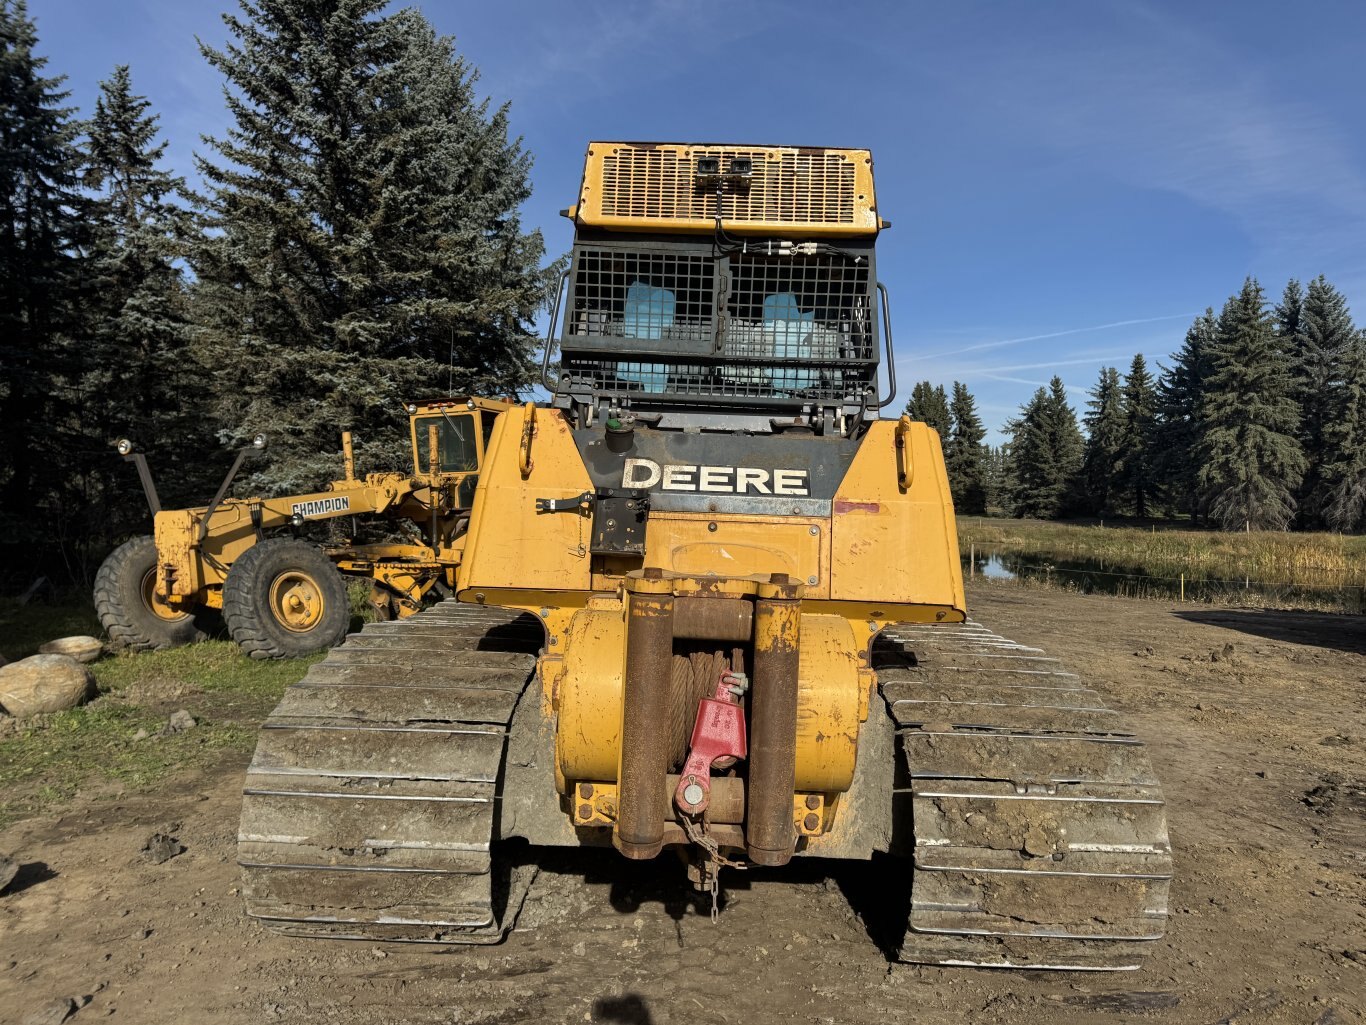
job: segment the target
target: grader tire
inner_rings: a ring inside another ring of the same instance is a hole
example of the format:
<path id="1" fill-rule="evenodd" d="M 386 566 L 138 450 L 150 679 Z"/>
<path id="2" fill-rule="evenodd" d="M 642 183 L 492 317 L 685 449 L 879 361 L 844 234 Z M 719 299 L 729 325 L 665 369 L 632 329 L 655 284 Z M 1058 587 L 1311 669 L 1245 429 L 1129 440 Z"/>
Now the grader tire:
<path id="1" fill-rule="evenodd" d="M 343 641 L 349 627 L 350 615 L 346 584 L 336 567 L 319 549 L 303 541 L 289 538 L 267 539 L 249 549 L 233 563 L 224 586 L 223 617 L 230 634 L 248 656 L 259 659 L 299 657 L 329 648 Z"/>
<path id="2" fill-rule="evenodd" d="M 154 592 L 157 556 L 154 540 L 151 536 L 140 536 L 126 542 L 109 555 L 98 571 L 95 579 L 94 598 L 97 615 L 115 648 L 133 651 L 143 651 L 173 648 L 206 639 L 205 610 L 185 612 L 157 601 Z"/>

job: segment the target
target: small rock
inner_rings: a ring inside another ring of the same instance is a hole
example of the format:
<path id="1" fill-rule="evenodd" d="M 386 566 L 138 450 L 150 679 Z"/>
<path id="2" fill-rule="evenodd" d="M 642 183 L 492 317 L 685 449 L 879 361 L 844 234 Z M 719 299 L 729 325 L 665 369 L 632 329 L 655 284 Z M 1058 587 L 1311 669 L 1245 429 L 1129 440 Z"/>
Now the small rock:
<path id="1" fill-rule="evenodd" d="M 134 742 L 138 742 L 147 739 L 150 735 L 146 729 L 141 728 L 130 738 Z"/>
<path id="2" fill-rule="evenodd" d="M 1260 778 L 1268 780 L 1274 778 L 1269 770 L 1259 770 L 1254 774 Z"/>
<path id="3" fill-rule="evenodd" d="M 175 837 L 161 832 L 152 834 L 143 845 L 141 852 L 145 860 L 153 864 L 161 864 L 182 853 L 187 849 Z"/>
<path id="4" fill-rule="evenodd" d="M 19 867 L 17 863 L 12 859 L 6 856 L 0 855 L 0 893 L 2 893 L 11 882 L 17 874 Z"/>
<path id="5" fill-rule="evenodd" d="M 152 930 L 146 927 L 136 929 L 130 934 L 130 938 L 136 940 L 144 940 L 150 937 Z"/>
<path id="6" fill-rule="evenodd" d="M 41 654 L 58 654 L 70 656 L 85 665 L 98 659 L 103 652 L 103 646 L 99 640 L 90 636 L 70 636 L 48 642 L 38 647 Z"/>
<path id="7" fill-rule="evenodd" d="M 21 1019 L 22 1025 L 60 1025 L 76 1012 L 76 1003 L 67 996 L 50 1000 L 35 1008 Z"/>
<path id="8" fill-rule="evenodd" d="M 38 654 L 0 668 L 0 705 L 10 714 L 21 719 L 44 713 L 63 711 L 81 704 L 94 694 L 94 678 L 86 667 L 70 656 L 57 654 Z"/>
<path id="9" fill-rule="evenodd" d="M 372 948 L 371 952 L 374 957 L 382 959 L 388 956 L 387 952 L 379 948 Z"/>
<path id="10" fill-rule="evenodd" d="M 1202 703 L 1197 703 L 1194 708 L 1199 711 L 1206 711 L 1206 706 Z"/>
<path id="11" fill-rule="evenodd" d="M 162 731 L 163 735 L 175 734 L 197 727 L 197 720 L 187 711 L 182 709 L 173 713 Z"/>

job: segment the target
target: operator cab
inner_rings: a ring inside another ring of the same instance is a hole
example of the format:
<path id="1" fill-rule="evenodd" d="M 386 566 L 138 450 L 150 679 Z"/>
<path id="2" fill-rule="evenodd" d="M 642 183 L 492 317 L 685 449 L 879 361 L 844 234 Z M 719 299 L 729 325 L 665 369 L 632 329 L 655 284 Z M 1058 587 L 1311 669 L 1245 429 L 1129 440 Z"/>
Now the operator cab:
<path id="1" fill-rule="evenodd" d="M 452 397 L 408 404 L 415 476 L 438 477 L 441 483 L 456 483 L 456 507 L 467 508 L 472 504 L 479 471 L 496 416 L 512 405 L 511 401 L 476 397 Z M 433 457 L 432 438 L 435 437 L 435 461 Z"/>
<path id="2" fill-rule="evenodd" d="M 878 394 L 879 336 L 891 352 L 885 293 L 876 280 L 874 246 L 878 230 L 888 224 L 876 216 L 870 154 L 865 150 L 595 142 L 589 146 L 579 203 L 565 212 L 576 226 L 562 327 L 558 373 L 542 375 L 556 407 L 572 411 L 579 426 L 624 417 L 664 428 L 730 430 L 765 433 L 798 427 L 819 433 L 851 436 L 892 397 Z"/>

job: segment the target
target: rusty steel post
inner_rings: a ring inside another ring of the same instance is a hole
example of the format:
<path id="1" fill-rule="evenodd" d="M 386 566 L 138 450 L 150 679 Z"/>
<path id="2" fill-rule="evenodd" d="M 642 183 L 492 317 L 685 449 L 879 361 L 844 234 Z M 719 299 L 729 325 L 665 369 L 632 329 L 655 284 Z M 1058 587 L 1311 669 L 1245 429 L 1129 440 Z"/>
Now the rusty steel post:
<path id="1" fill-rule="evenodd" d="M 752 602 L 736 598 L 694 597 L 682 596 L 674 599 L 674 629 L 676 637 L 701 640 L 747 641 L 752 637 Z"/>
<path id="2" fill-rule="evenodd" d="M 749 777 L 746 839 L 749 858 L 759 865 L 776 866 L 787 864 L 794 852 L 796 837 L 793 817 L 801 603 L 799 586 L 790 582 L 785 574 L 774 574 L 769 584 L 760 586 L 754 614 L 755 625 L 751 717 L 749 732 Z"/>
<path id="3" fill-rule="evenodd" d="M 671 663 L 673 643 L 673 596 L 668 582 L 657 569 L 647 568 L 641 579 L 628 580 L 627 643 L 623 700 L 623 721 L 619 771 L 619 814 L 613 833 L 613 843 L 622 854 L 633 859 L 655 858 L 663 846 L 665 804 L 660 795 L 665 792 L 669 745 Z"/>

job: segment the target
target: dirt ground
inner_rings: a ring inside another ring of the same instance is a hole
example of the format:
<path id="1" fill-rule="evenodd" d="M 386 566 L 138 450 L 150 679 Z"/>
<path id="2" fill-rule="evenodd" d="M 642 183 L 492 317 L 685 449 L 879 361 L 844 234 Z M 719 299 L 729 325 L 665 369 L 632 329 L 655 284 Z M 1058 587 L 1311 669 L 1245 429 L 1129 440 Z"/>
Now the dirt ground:
<path id="1" fill-rule="evenodd" d="M 18 1023 L 56 998 L 76 1002 L 75 1024 L 108 1017 L 140 1023 L 333 1022 L 612 1022 L 633 1025 L 690 1022 L 959 1022 L 1352 1023 L 1366 1015 L 1366 619 L 1322 614 L 1225 610 L 978 584 L 970 592 L 973 614 L 994 629 L 1062 657 L 1138 724 L 1165 789 L 1176 862 L 1169 930 L 1141 972 L 1095 975 L 922 968 L 889 963 L 882 949 L 895 933 L 904 887 L 888 865 L 810 862 L 774 872 L 729 873 L 727 905 L 717 925 L 690 900 L 679 863 L 631 864 L 608 852 L 536 852 L 541 871 L 515 934 L 499 947 L 434 948 L 292 940 L 268 934 L 243 917 L 234 858 L 242 760 L 135 797 L 79 797 L 59 814 L 20 822 L 0 834 L 0 848 L 23 864 L 19 877 L 0 901 L 0 1021 Z M 138 853 L 151 832 L 171 829 L 188 850 L 158 866 Z"/>

